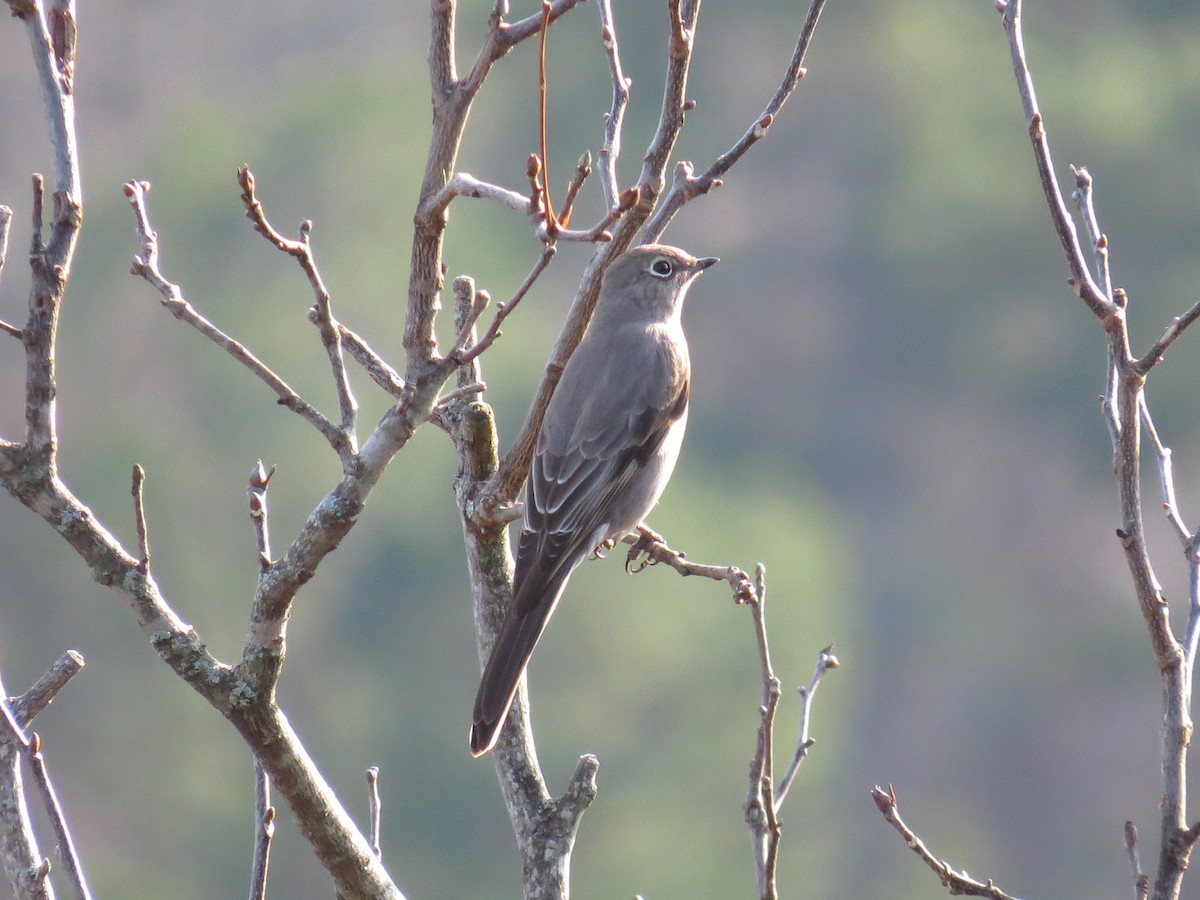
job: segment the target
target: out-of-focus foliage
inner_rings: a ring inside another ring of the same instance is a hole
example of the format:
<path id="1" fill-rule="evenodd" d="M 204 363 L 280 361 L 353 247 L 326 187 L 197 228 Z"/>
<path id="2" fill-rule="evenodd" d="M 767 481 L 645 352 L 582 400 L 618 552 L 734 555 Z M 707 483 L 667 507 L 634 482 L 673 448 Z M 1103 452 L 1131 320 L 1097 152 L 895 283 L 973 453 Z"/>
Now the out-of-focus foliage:
<path id="1" fill-rule="evenodd" d="M 1158 684 L 1119 557 L 1108 441 L 1095 404 L 1103 368 L 1101 332 L 1072 295 L 1034 173 L 1001 28 L 991 3 L 862 4 L 831 0 L 809 58 L 810 73 L 768 137 L 713 195 L 688 207 L 666 238 L 724 261 L 693 291 L 687 314 L 696 374 L 690 431 L 679 472 L 651 522 L 696 560 L 767 566 L 774 661 L 788 688 L 807 679 L 818 650 L 833 639 L 843 663 L 817 695 L 813 749 L 786 807 L 780 891 L 788 897 L 931 897 L 939 890 L 869 803 L 873 782 L 895 783 L 906 815 L 939 853 L 1020 895 L 1117 896 L 1129 888 L 1119 829 L 1131 817 L 1149 838 L 1157 823 Z M 136 240 L 120 183 L 146 177 L 165 270 L 198 306 L 327 411 L 335 404 L 324 355 L 304 314 L 312 299 L 300 271 L 248 228 L 232 172 L 248 162 L 277 228 L 308 219 L 338 316 L 399 364 L 408 235 L 429 122 L 424 6 L 259 3 L 231 12 L 211 3 L 82 7 L 78 89 L 87 217 L 61 335 L 63 475 L 112 531 L 133 543 L 128 470 L 144 465 L 155 574 L 176 607 L 227 660 L 237 657 L 256 569 L 243 489 L 255 459 L 280 466 L 269 495 L 275 549 L 281 550 L 339 471 L 323 442 L 221 353 L 163 313 L 149 287 L 126 274 Z M 365 817 L 364 767 L 382 767 L 385 859 L 411 897 L 517 897 L 519 870 L 491 766 L 466 754 L 467 715 L 478 673 L 446 436 L 429 427 L 396 460 L 357 528 L 299 597 L 281 700 L 324 772 L 360 820 Z M 578 572 L 531 669 L 537 736 L 552 786 L 561 787 L 581 752 L 600 755 L 600 798 L 585 818 L 573 867 L 577 897 L 749 897 L 754 884 L 742 813 L 760 689 L 750 619 L 721 586 L 654 569 L 626 577 L 618 553 Z M 21 691 L 65 648 L 79 648 L 89 666 L 37 724 L 98 895 L 188 899 L 243 894 L 251 840 L 250 762 L 229 728 L 165 670 L 128 615 L 42 522 L 0 496 L 0 635 L 7 689 Z M 1130 290 L 1134 334 L 1144 342 L 1195 299 L 1200 117 L 1200 19 L 1183 3 L 1030 3 L 1028 47 L 1057 160 L 1090 166 L 1118 283 Z M 772 91 L 800 20 L 797 3 L 705 3 L 682 153 L 702 164 L 732 143 Z M 23 319 L 30 172 L 48 168 L 39 98 L 20 27 L 0 25 L 0 201 L 18 211 L 0 298 L 0 319 Z M 560 185 L 585 147 L 596 153 L 609 87 L 593 9 L 586 4 L 556 27 L 551 45 L 551 173 Z M 587 251 L 566 246 L 483 363 L 506 440 L 519 424 Z M 462 167 L 519 190 L 534 137 L 536 66 L 530 46 L 503 60 L 477 102 Z M 465 199 L 453 205 L 446 260 L 502 300 L 519 284 L 539 250 L 520 216 Z M 665 4 L 616 3 L 625 65 L 634 82 L 621 179 L 631 181 L 657 114 Z M 1194 400 L 1200 336 L 1188 336 L 1152 380 L 1149 399 L 1176 457 L 1184 514 L 1195 514 L 1200 422 Z M 272 896 L 325 897 L 328 885 L 284 814 L 273 859 Z M 20 346 L 0 339 L 0 436 L 22 428 Z M 1173 601 L 1186 596 L 1174 539 L 1155 521 L 1159 573 Z M 468 65 L 490 2 L 462 4 L 460 62 Z M 371 383 L 357 376 L 364 433 L 385 407 Z M 779 733 L 796 727 L 789 691 Z M 598 209 L 593 184 L 580 214 Z"/>

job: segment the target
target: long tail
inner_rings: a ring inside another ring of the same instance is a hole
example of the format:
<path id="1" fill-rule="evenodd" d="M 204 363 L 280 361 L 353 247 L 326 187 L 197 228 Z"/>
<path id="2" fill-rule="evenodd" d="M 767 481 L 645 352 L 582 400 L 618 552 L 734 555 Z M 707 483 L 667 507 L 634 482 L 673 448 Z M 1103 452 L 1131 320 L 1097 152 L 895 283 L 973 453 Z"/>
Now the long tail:
<path id="1" fill-rule="evenodd" d="M 497 740 L 534 649 L 565 587 L 571 571 L 571 566 L 538 585 L 527 583 L 523 587 L 538 592 L 532 596 L 519 589 L 502 625 L 483 673 L 475 702 L 469 747 L 473 756 L 478 757 L 492 749 Z"/>

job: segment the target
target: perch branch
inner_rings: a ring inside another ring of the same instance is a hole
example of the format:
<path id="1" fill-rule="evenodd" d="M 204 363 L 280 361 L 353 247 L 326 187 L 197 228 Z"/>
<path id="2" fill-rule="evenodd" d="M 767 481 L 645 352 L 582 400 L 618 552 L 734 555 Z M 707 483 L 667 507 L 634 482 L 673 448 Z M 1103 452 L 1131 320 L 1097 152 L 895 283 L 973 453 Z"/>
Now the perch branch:
<path id="1" fill-rule="evenodd" d="M 744 571 L 738 567 L 696 563 L 686 559 L 685 553 L 670 548 L 662 537 L 643 524 L 638 527 L 637 531 L 623 537 L 622 541 L 631 545 L 627 555 L 626 568 L 628 572 L 635 574 L 652 565 L 665 564 L 684 576 L 695 576 L 728 583 L 732 589 L 734 601 L 740 604 L 755 602 L 757 595 L 755 585 Z"/>

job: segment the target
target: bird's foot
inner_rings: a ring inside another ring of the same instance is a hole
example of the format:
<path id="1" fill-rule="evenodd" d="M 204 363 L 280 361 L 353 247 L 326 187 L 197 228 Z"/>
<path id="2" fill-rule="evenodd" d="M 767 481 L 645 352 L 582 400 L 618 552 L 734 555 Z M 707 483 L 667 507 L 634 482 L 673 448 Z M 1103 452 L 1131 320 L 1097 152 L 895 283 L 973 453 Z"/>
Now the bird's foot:
<path id="1" fill-rule="evenodd" d="M 666 543 L 663 537 L 644 524 L 640 524 L 636 530 L 637 537 L 632 543 L 627 555 L 625 566 L 627 573 L 636 574 L 653 565 L 659 561 L 650 554 L 650 550 L 656 545 L 665 547 Z"/>

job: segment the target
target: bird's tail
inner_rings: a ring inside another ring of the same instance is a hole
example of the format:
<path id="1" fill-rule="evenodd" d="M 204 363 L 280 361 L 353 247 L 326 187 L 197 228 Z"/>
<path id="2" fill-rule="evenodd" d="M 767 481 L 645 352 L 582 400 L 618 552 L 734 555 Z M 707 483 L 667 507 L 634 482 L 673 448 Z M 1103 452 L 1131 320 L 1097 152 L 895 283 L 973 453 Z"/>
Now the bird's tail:
<path id="1" fill-rule="evenodd" d="M 533 598 L 522 597 L 520 587 L 515 593 L 513 602 L 503 622 L 484 670 L 475 702 L 469 747 L 473 756 L 478 757 L 492 749 L 497 740 L 534 649 L 563 591 L 570 573 L 568 569 L 554 574 L 550 579 L 539 584 L 541 595 Z M 530 584 L 541 579 L 530 579 L 525 583 Z"/>

